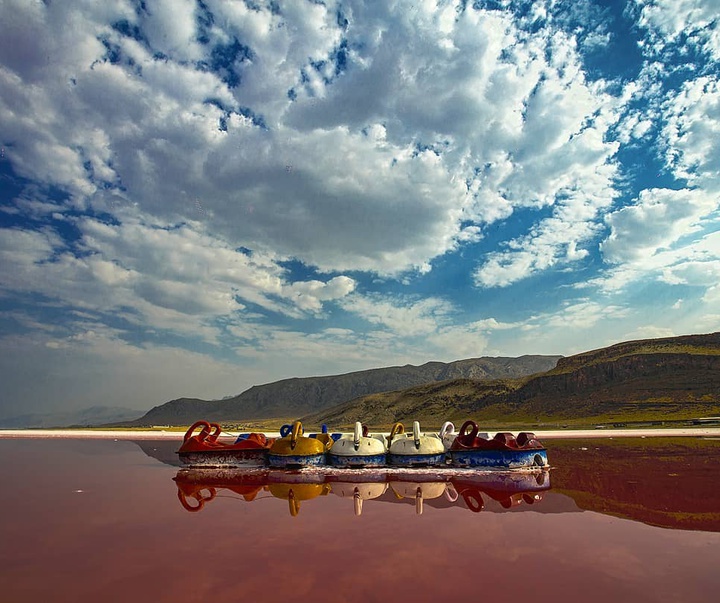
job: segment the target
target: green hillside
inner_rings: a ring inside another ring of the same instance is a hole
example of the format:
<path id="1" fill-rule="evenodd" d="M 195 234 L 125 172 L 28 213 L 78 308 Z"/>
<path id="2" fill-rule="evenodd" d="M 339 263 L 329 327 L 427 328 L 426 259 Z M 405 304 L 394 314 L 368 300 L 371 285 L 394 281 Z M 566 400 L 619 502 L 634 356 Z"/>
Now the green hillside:
<path id="1" fill-rule="evenodd" d="M 303 420 L 309 424 L 325 423 L 340 428 L 348 427 L 358 420 L 374 427 L 387 427 L 395 421 L 407 422 L 417 419 L 427 427 L 439 427 L 444 420 L 461 421 L 470 417 L 488 428 L 515 427 L 578 426 L 649 422 L 687 421 L 697 417 L 720 415 L 720 332 L 712 334 L 627 342 L 561 359 L 552 370 L 521 378 L 484 381 L 457 379 L 361 397 L 330 409 L 305 416 Z"/>

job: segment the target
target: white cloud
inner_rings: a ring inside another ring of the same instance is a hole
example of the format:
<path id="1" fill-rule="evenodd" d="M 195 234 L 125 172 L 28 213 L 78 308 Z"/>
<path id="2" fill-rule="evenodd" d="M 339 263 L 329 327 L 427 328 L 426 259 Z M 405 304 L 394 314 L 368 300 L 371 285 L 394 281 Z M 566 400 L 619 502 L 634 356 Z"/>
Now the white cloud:
<path id="1" fill-rule="evenodd" d="M 627 316 L 628 312 L 627 308 L 613 304 L 606 305 L 596 301 L 585 299 L 576 301 L 567 305 L 555 314 L 545 318 L 543 322 L 545 327 L 564 329 L 580 329 L 587 330 L 598 325 L 602 321 L 615 320 Z"/>
<path id="2" fill-rule="evenodd" d="M 686 43 L 698 45 L 713 55 L 716 60 L 720 59 L 720 31 L 717 26 L 717 17 L 720 11 L 720 6 L 716 0 L 635 0 L 635 4 L 641 9 L 638 23 L 641 27 L 647 27 L 651 33 L 650 39 L 645 45 L 657 52 L 662 52 L 666 47 L 668 43 L 675 43 L 684 35 L 687 39 Z"/>
<path id="3" fill-rule="evenodd" d="M 203 52 L 197 40 L 196 23 L 196 2 L 192 0 L 148 0 L 145 4 L 146 10 L 142 15 L 139 23 L 152 48 L 175 60 L 184 61 L 198 60 L 203 56 Z"/>
<path id="4" fill-rule="evenodd" d="M 714 255 L 702 261 L 688 260 L 666 268 L 663 272 L 662 280 L 670 284 L 687 284 L 711 287 L 715 286 L 720 280 L 720 249 L 718 249 Z"/>
<path id="5" fill-rule="evenodd" d="M 627 216 L 628 221 L 620 220 L 624 234 L 620 234 L 611 247 L 616 254 L 615 259 L 618 263 L 610 267 L 598 277 L 590 280 L 586 285 L 599 288 L 607 292 L 618 292 L 636 283 L 657 281 L 672 285 L 687 285 L 706 288 L 714 284 L 713 280 L 720 271 L 720 231 L 712 230 L 694 239 L 677 238 L 678 231 L 674 231 L 672 225 L 667 225 L 667 235 L 664 236 L 653 228 L 644 229 L 644 225 L 638 227 L 638 248 L 633 248 L 631 223 L 638 216 L 632 213 Z M 707 228 L 713 228 L 712 221 Z"/>
<path id="6" fill-rule="evenodd" d="M 599 196 L 588 198 L 577 196 L 560 202 L 553 212 L 553 216 L 542 220 L 526 235 L 506 244 L 506 250 L 489 253 L 486 260 L 475 272 L 475 281 L 481 287 L 504 287 L 537 273 L 558 265 L 575 263 L 588 255 L 588 250 L 584 248 L 600 231 L 600 226 L 593 221 L 599 217 L 601 209 L 607 207 L 612 199 Z"/>
<path id="7" fill-rule="evenodd" d="M 668 248 L 681 238 L 701 229 L 703 219 L 716 209 L 717 200 L 703 191 L 695 190 L 646 189 L 642 191 L 635 204 L 627 206 L 609 214 L 605 219 L 610 229 L 609 237 L 600 245 L 604 258 L 611 263 L 624 263 L 650 260 L 658 251 Z"/>
<path id="8" fill-rule="evenodd" d="M 665 103 L 665 124 L 663 131 L 666 148 L 666 162 L 679 178 L 687 178 L 690 184 L 702 187 L 706 190 L 716 194 L 720 193 L 720 84 L 717 77 L 702 77 L 685 83 L 678 93 Z M 716 205 L 720 207 L 720 202 L 716 201 Z"/>
<path id="9" fill-rule="evenodd" d="M 19 29 L 30 28 L 48 47 L 47 68 L 31 69 L 30 60 L 5 62 L 0 110 L 0 127 L 13 145 L 12 163 L 22 175 L 64 187 L 81 202 L 102 203 L 104 186 L 122 184 L 126 201 L 165 221 L 194 217 L 199 204 L 210 227 L 236 245 L 292 257 L 329 271 L 356 269 L 396 275 L 410 269 L 427 272 L 431 259 L 479 237 L 478 226 L 508 215 L 518 206 L 545 206 L 574 191 L 579 182 L 607 196 L 614 145 L 602 140 L 613 113 L 602 83 L 585 83 L 573 39 L 551 28 L 530 37 L 518 30 L 511 17 L 497 11 L 467 10 L 458 17 L 451 6 L 417 5 L 414 10 L 353 3 L 343 9 L 350 25 L 344 32 L 333 7 L 286 5 L 277 15 L 265 8 L 250 10 L 241 3 L 207 2 L 216 17 L 207 30 L 208 46 L 198 44 L 194 3 L 151 2 L 139 16 L 127 5 L 105 11 L 70 2 L 24 10 Z M 212 62 L 212 47 L 236 43 L 248 48 L 249 57 L 236 60 L 232 67 L 241 84 L 231 88 L 222 81 L 223 71 L 209 73 L 195 61 Z M 111 21 L 125 19 L 148 39 L 147 45 L 108 27 Z M 83 51 L 67 49 L 56 23 L 70 23 Z M 579 250 L 587 233 L 580 231 L 564 244 Z M 112 64 L 103 58 L 108 52 L 101 39 L 117 54 Z M 161 18 L 170 6 L 174 19 Z M 64 52 L 50 52 L 60 43 Z"/>
<path id="10" fill-rule="evenodd" d="M 350 295 L 340 304 L 344 309 L 357 315 L 370 323 L 380 326 L 394 333 L 410 337 L 434 333 L 438 327 L 452 311 L 452 307 L 448 302 L 437 298 L 413 299 L 405 300 L 387 297 Z"/>
<path id="11" fill-rule="evenodd" d="M 355 288 L 356 284 L 354 280 L 345 276 L 339 276 L 332 279 L 326 283 L 314 280 L 310 281 L 295 282 L 287 286 L 283 287 L 283 295 L 294 302 L 296 306 L 302 310 L 317 312 L 321 310 L 323 301 L 334 300 L 342 298 L 351 293 Z"/>
<path id="12" fill-rule="evenodd" d="M 305 312 L 320 313 L 324 302 L 341 298 L 353 290 L 355 283 L 348 277 L 338 276 L 324 282 L 318 280 L 289 282 L 284 269 L 277 265 L 272 257 L 235 250 L 222 239 L 211 236 L 200 223 L 188 223 L 178 226 L 131 221 L 115 225 L 84 217 L 74 223 L 83 236 L 76 244 L 83 254 L 76 256 L 53 233 L 0 229 L 0 256 L 3 260 L 0 277 L 5 292 L 39 293 L 72 307 L 119 313 L 132 323 L 200 337 L 216 344 L 219 330 L 209 325 L 217 318 L 230 318 L 243 311 L 249 302 L 264 309 L 298 317 Z"/>

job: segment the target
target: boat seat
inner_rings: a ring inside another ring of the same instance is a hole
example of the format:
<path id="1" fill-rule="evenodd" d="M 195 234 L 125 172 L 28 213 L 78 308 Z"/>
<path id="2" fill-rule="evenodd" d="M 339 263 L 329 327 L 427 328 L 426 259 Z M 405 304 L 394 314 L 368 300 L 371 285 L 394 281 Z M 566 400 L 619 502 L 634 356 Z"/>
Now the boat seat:
<path id="1" fill-rule="evenodd" d="M 517 441 L 519 446 L 526 449 L 544 449 L 545 447 L 537 438 L 535 434 L 531 432 L 522 432 L 518 434 Z"/>
<path id="2" fill-rule="evenodd" d="M 530 432 L 520 432 L 517 437 L 517 443 L 519 447 L 524 447 L 532 443 L 537 441 L 534 433 Z"/>
<path id="3" fill-rule="evenodd" d="M 462 446 L 469 448 L 473 447 L 475 444 L 475 437 L 471 434 L 464 435 L 455 437 L 455 441 L 458 447 Z"/>
<path id="4" fill-rule="evenodd" d="M 329 449 L 335 441 L 330 433 L 325 432 L 323 433 L 313 433 L 309 435 L 309 438 L 315 439 L 321 442 L 325 445 L 326 449 Z"/>
<path id="5" fill-rule="evenodd" d="M 508 432 L 499 432 L 494 436 L 493 440 L 498 442 L 509 448 L 517 448 L 518 444 L 515 437 L 512 433 Z"/>

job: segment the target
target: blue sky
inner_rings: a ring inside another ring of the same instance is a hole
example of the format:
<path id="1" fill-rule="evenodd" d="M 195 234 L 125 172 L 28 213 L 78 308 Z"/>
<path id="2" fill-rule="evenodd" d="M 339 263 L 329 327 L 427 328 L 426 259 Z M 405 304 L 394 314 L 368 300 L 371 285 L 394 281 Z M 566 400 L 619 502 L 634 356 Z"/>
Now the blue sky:
<path id="1" fill-rule="evenodd" d="M 338 1 L 126 0 L 117 2 L 4 0 L 0 13 L 0 415 L 115 404 L 144 410 L 179 396 L 217 399 L 277 379 L 482 356 L 577 353 L 628 339 L 720 331 L 720 3 L 716 0 Z"/>

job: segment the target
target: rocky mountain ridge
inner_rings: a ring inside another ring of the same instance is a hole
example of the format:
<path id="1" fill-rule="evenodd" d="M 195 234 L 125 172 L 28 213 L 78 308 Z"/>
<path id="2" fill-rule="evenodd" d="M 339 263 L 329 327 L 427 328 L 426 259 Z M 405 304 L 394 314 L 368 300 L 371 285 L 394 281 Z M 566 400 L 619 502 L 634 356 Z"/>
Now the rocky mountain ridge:
<path id="1" fill-rule="evenodd" d="M 599 421 L 679 420 L 720 413 L 720 332 L 711 334 L 626 342 L 605 348 L 560 359 L 554 369 L 522 378 L 481 381 L 462 379 L 424 385 L 404 390 L 370 395 L 304 418 L 310 424 L 325 422 L 339 427 L 351 425 L 357 420 L 372 425 L 387 425 L 393 422 L 420 419 L 429 425 L 437 426 L 447 419 L 461 421 L 470 416 L 491 426 L 496 422 L 527 424 L 555 421 L 560 422 L 595 418 Z"/>
<path id="2" fill-rule="evenodd" d="M 481 380 L 504 378 L 516 378 L 548 370 L 556 365 L 560 356 L 527 355 L 516 358 L 510 357 L 465 359 L 449 363 L 431 362 L 418 366 L 411 365 L 365 370 L 340 375 L 289 379 L 252 387 L 237 396 L 216 401 L 183 398 L 171 401 L 152 409 L 142 417 L 132 422 L 133 425 L 183 425 L 202 419 L 224 422 L 243 422 L 254 420 L 297 417 L 313 413 L 368 394 L 405 389 L 413 386 L 458 378 Z"/>

